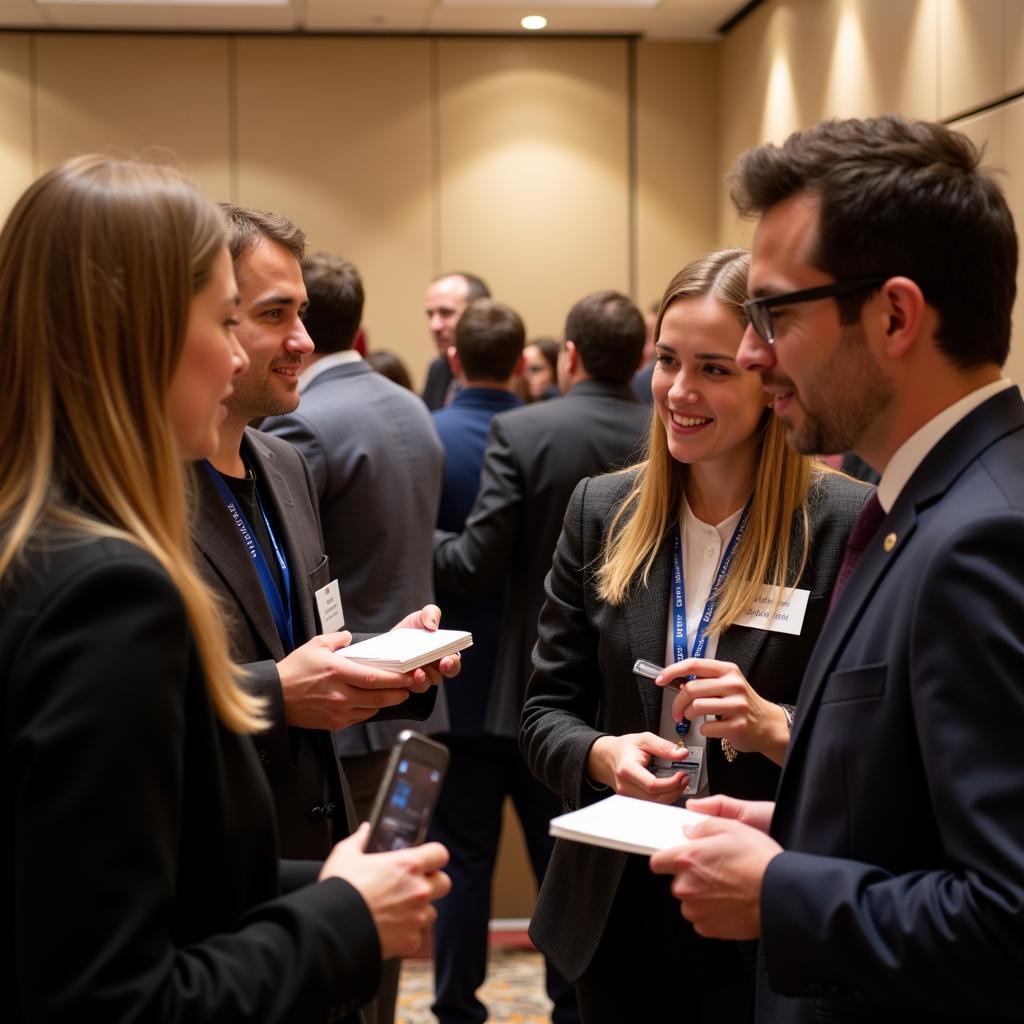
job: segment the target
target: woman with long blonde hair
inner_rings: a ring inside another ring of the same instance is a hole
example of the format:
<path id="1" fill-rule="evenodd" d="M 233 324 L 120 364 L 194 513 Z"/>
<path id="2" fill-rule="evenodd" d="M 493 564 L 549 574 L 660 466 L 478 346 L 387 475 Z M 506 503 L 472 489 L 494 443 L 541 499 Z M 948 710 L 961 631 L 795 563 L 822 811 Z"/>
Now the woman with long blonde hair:
<path id="1" fill-rule="evenodd" d="M 4 701 L 6 833 L 2 857 L 9 952 L 3 974 L 12 1020 L 322 1021 L 339 1006 L 351 1009 L 374 992 L 381 953 L 393 954 L 393 934 L 380 925 L 379 905 L 413 935 L 430 920 L 429 899 L 445 891 L 445 876 L 396 864 L 387 878 L 367 869 L 361 834 L 338 845 L 324 865 L 296 864 L 279 873 L 271 797 L 248 735 L 263 724 L 261 703 L 238 686 L 218 608 L 192 564 L 183 463 L 213 454 L 234 377 L 247 362 L 232 333 L 238 298 L 221 212 L 178 172 L 135 162 L 82 156 L 42 176 L 18 201 L 0 233 L 0 341 L 10 385 L 0 409 L 0 677 Z M 401 885 L 411 877 L 416 897 L 403 903 Z"/>
<path id="2" fill-rule="evenodd" d="M 787 448 L 783 425 L 772 415 L 758 375 L 741 371 L 735 359 L 746 325 L 747 251 L 730 248 L 688 264 L 668 285 L 656 322 L 657 360 L 652 383 L 654 407 L 646 459 L 627 471 L 582 481 L 571 499 L 550 576 L 523 718 L 522 745 L 532 769 L 573 808 L 616 793 L 668 803 L 716 791 L 752 799 L 772 797 L 786 745 L 802 672 L 822 623 L 849 531 L 867 494 L 866 488 Z M 645 858 L 559 840 L 543 884 L 530 932 L 538 946 L 577 986 L 584 1024 L 632 1019 L 744 1020 L 752 972 L 738 945 L 701 940 L 681 916 L 666 879 L 652 876 Z"/>

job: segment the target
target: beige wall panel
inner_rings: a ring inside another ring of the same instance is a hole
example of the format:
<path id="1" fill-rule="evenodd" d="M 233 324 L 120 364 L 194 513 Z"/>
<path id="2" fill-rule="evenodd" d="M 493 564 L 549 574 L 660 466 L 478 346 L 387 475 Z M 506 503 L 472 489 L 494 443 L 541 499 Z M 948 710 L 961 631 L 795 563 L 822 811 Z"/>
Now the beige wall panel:
<path id="1" fill-rule="evenodd" d="M 34 178 L 32 115 L 31 61 L 30 50 L 33 41 L 28 33 L 2 33 L 0 37 L 0 219 L 5 218 L 14 202 Z"/>
<path id="2" fill-rule="evenodd" d="M 811 126 L 825 117 L 873 116 L 894 110 L 915 117 L 935 118 L 937 111 L 937 41 L 939 0 L 774 0 L 760 7 L 729 34 L 723 43 L 719 66 L 720 96 L 720 164 L 723 180 L 719 198 L 719 237 L 724 244 L 748 244 L 752 227 L 737 221 L 729 201 L 723 178 L 740 152 L 767 141 L 780 142 L 792 131 Z"/>
<path id="3" fill-rule="evenodd" d="M 619 40 L 444 40 L 438 41 L 440 209 L 439 270 L 458 268 L 482 274 L 497 297 L 521 311 L 530 334 L 560 334 L 568 307 L 585 294 L 601 288 L 629 289 L 629 198 L 627 42 Z"/>
<path id="4" fill-rule="evenodd" d="M 422 311 L 423 292 L 432 270 L 430 44 L 429 40 L 345 38 L 296 39 L 247 37 L 237 40 L 239 202 L 286 213 L 308 232 L 311 250 L 324 249 L 348 258 L 360 268 L 367 294 L 365 321 L 371 347 L 398 352 L 418 381 L 432 353 Z"/>
<path id="5" fill-rule="evenodd" d="M 637 195 L 636 298 L 643 308 L 660 297 L 671 276 L 691 260 L 714 248 L 717 240 L 716 200 L 719 186 L 718 159 L 717 78 L 718 45 L 704 43 L 656 42 L 637 44 Z"/>
<path id="6" fill-rule="evenodd" d="M 169 154 L 216 197 L 227 196 L 229 185 L 229 129 L 228 38 L 157 35 L 42 34 L 36 36 L 39 170 L 45 170 L 72 155 L 92 151 L 163 158 Z"/>
<path id="7" fill-rule="evenodd" d="M 1019 0 L 1004 0 L 1003 62 L 1004 72 L 1003 93 L 1008 94 L 1024 89 L 1024 4 Z"/>
<path id="8" fill-rule="evenodd" d="M 939 117 L 947 118 L 996 99 L 1003 93 L 1003 0 L 939 0 Z"/>
<path id="9" fill-rule="evenodd" d="M 1006 175 L 1002 182 L 1015 221 L 1019 245 L 1024 235 L 1024 99 L 1019 99 L 992 113 L 1000 116 L 1002 120 L 1002 150 L 998 160 L 991 161 L 1004 166 Z M 1008 375 L 1019 384 L 1024 384 L 1024 263 L 1018 260 L 1017 295 L 1014 313 L 1011 349 L 1007 365 Z"/>

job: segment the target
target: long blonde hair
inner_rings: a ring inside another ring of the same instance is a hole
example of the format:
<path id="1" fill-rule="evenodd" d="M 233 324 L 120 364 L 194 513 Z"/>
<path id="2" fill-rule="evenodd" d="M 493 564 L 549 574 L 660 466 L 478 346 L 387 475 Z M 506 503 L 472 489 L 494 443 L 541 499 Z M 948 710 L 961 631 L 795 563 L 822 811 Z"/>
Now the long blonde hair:
<path id="1" fill-rule="evenodd" d="M 182 461 L 170 423 L 167 392 L 183 346 L 192 298 L 209 281 L 215 259 L 227 242 L 226 224 L 218 208 L 176 170 L 133 161 L 86 156 L 67 161 L 32 184 L 15 206 L 0 232 L 0 333 L 11 385 L 0 409 L 0 581 L 8 577 L 24 547 L 44 524 L 85 536 L 122 538 L 150 553 L 170 576 L 183 598 L 215 709 L 226 726 L 241 732 L 260 728 L 262 703 L 239 688 L 217 602 L 194 567 Z"/>
<path id="2" fill-rule="evenodd" d="M 813 458 L 793 452 L 786 443 L 784 427 L 767 408 L 758 429 L 755 479 L 747 528 L 734 556 L 733 567 L 723 585 L 710 629 L 718 632 L 746 611 L 765 583 L 781 588 L 794 585 L 805 567 L 809 549 L 807 498 L 816 464 Z M 604 542 L 602 562 L 596 574 L 599 597 L 615 606 L 626 600 L 637 576 L 645 587 L 665 536 L 679 522 L 684 500 L 687 467 L 671 457 L 663 426 L 655 411 L 652 417 L 646 459 L 626 472 L 636 473 L 634 485 L 614 516 Z M 683 298 L 712 296 L 734 315 L 744 328 L 747 322 L 743 304 L 746 298 L 750 253 L 742 249 L 726 249 L 711 253 L 689 264 L 671 280 L 660 305 L 655 331 L 658 338 L 665 313 L 672 303 Z M 794 548 L 794 520 L 798 513 L 803 518 L 802 541 L 798 555 Z"/>

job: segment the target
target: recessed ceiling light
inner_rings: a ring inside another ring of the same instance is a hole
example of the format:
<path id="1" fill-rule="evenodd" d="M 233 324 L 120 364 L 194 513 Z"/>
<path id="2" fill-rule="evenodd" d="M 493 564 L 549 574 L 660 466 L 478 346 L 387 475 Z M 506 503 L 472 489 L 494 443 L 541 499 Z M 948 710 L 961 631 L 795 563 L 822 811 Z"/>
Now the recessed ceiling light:
<path id="1" fill-rule="evenodd" d="M 521 26 L 525 29 L 533 31 L 544 29 L 547 25 L 547 20 L 544 16 L 538 15 L 529 15 L 521 18 Z"/>

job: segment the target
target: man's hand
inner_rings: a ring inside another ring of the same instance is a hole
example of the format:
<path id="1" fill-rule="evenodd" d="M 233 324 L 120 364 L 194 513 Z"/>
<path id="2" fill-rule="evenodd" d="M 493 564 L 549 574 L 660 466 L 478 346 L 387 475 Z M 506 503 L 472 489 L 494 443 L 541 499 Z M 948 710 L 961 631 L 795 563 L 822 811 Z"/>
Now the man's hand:
<path id="1" fill-rule="evenodd" d="M 680 798 L 686 790 L 689 778 L 684 771 L 660 779 L 647 769 L 652 756 L 667 760 L 681 760 L 686 757 L 687 751 L 668 740 L 648 732 L 619 736 L 603 736 L 597 739 L 591 747 L 587 759 L 587 775 L 592 781 L 609 786 L 618 794 L 670 804 Z"/>
<path id="2" fill-rule="evenodd" d="M 455 678 L 461 670 L 461 654 L 455 653 L 415 670 L 410 674 L 415 684 L 412 688 L 414 692 L 423 692 L 433 685 L 438 685 L 445 678 Z M 424 629 L 431 632 L 436 631 L 439 627 L 442 613 L 439 607 L 429 603 L 421 609 L 409 614 L 393 627 L 393 629 Z"/>
<path id="3" fill-rule="evenodd" d="M 432 903 L 447 894 L 451 887 L 450 878 L 441 870 L 448 862 L 448 851 L 437 842 L 396 851 L 366 854 L 365 847 L 369 832 L 369 825 L 364 822 L 354 834 L 336 845 L 323 865 L 319 878 L 340 877 L 354 886 L 369 907 L 377 929 L 383 959 L 412 954 L 420 945 L 424 930 L 432 924 L 436 916 Z"/>
<path id="4" fill-rule="evenodd" d="M 681 914 L 693 924 L 698 935 L 717 939 L 745 940 L 758 938 L 761 932 L 760 909 L 761 888 L 767 865 L 783 849 L 764 832 L 733 817 L 710 817 L 683 829 L 688 841 L 675 848 L 660 851 L 651 857 L 651 868 L 656 873 L 673 875 L 672 893 L 682 901 Z M 714 798 L 688 803 L 693 810 L 705 810 Z M 735 806 L 743 801 L 731 801 Z"/>
<path id="5" fill-rule="evenodd" d="M 687 808 L 706 815 L 737 820 L 767 834 L 770 828 L 775 805 L 774 801 L 753 801 L 737 799 L 723 794 L 718 794 L 708 797 L 688 801 Z"/>
<path id="6" fill-rule="evenodd" d="M 362 666 L 334 653 L 351 642 L 351 634 L 346 631 L 317 636 L 293 651 L 277 665 L 281 682 L 286 721 L 289 725 L 310 729 L 337 730 L 366 720 L 384 708 L 399 704 L 407 699 L 411 690 L 418 692 L 427 687 L 414 677 L 416 673 L 402 674 Z"/>

